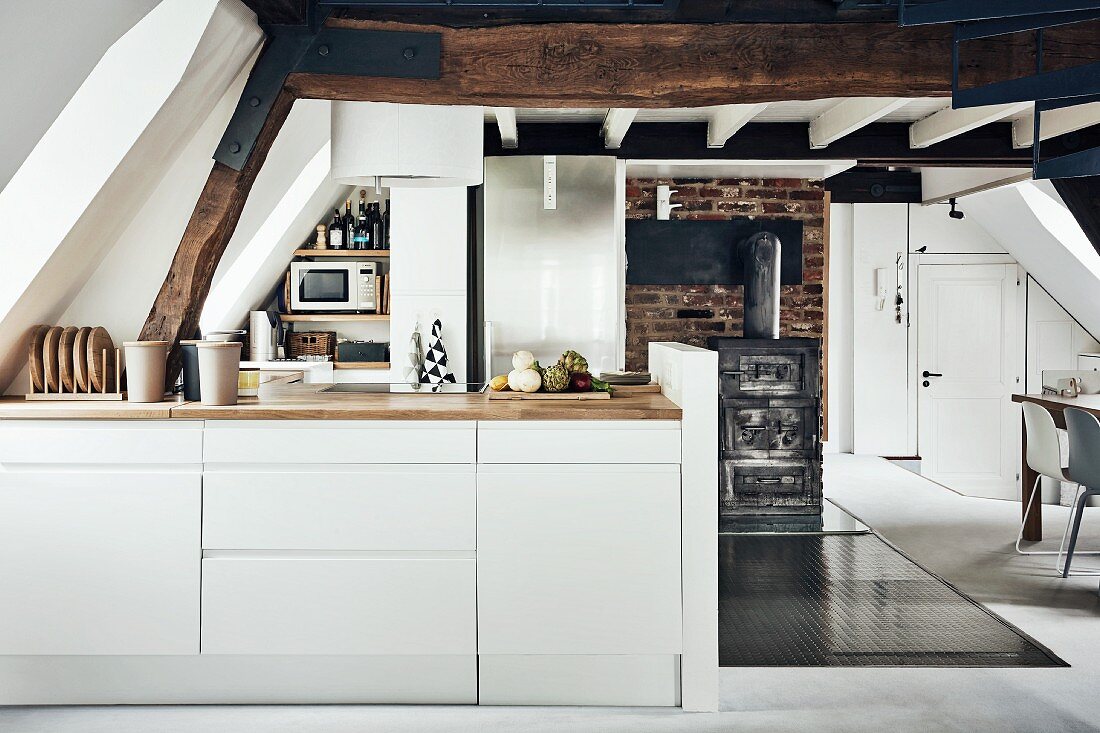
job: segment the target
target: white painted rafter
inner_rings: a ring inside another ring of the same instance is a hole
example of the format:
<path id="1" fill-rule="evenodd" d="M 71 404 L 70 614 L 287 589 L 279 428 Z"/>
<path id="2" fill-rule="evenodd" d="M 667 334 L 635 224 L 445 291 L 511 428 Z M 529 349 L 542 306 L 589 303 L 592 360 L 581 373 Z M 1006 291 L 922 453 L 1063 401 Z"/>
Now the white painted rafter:
<path id="1" fill-rule="evenodd" d="M 909 132 L 911 149 L 925 148 L 990 123 L 998 121 L 1017 114 L 1031 108 L 1031 102 L 1014 103 L 959 109 L 946 108 L 911 124 Z"/>
<path id="2" fill-rule="evenodd" d="M 502 147 L 506 149 L 514 149 L 518 148 L 518 130 L 516 112 L 515 108 L 511 107 L 492 107 L 501 139 Z"/>
<path id="3" fill-rule="evenodd" d="M 902 98 L 853 97 L 842 100 L 809 122 L 809 139 L 811 149 L 821 149 L 841 138 L 877 120 L 907 104 L 910 100 Z"/>
<path id="4" fill-rule="evenodd" d="M 638 111 L 637 109 L 617 108 L 610 108 L 604 118 L 601 130 L 601 136 L 604 141 L 605 148 L 612 149 L 620 148 L 623 140 Z"/>
<path id="5" fill-rule="evenodd" d="M 707 147 L 712 148 L 721 148 L 739 130 L 767 107 L 767 103 L 759 104 L 742 104 L 724 105 L 714 108 L 708 123 Z"/>
<path id="6" fill-rule="evenodd" d="M 1093 125 L 1100 124 L 1100 102 L 1093 102 L 1072 107 L 1043 112 L 1041 116 L 1041 124 L 1040 139 L 1045 140 L 1064 134 L 1080 130 Z M 1033 113 L 1013 121 L 1012 132 L 1013 147 L 1018 148 L 1030 148 L 1034 141 L 1033 126 Z"/>

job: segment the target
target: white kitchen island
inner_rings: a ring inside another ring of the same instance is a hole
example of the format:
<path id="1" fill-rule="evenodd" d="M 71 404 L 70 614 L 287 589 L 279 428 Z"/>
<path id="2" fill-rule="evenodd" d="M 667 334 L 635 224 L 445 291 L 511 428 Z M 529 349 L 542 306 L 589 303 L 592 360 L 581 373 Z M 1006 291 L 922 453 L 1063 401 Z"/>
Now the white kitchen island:
<path id="1" fill-rule="evenodd" d="M 664 392 L 586 404 L 488 402 L 483 395 L 312 395 L 216 408 L 181 403 L 139 408 L 116 405 L 61 412 L 65 405 L 0 402 L 0 704 L 385 702 L 390 703 L 662 705 L 709 711 L 717 708 L 717 365 L 715 353 L 676 344 L 653 344 L 650 367 Z"/>

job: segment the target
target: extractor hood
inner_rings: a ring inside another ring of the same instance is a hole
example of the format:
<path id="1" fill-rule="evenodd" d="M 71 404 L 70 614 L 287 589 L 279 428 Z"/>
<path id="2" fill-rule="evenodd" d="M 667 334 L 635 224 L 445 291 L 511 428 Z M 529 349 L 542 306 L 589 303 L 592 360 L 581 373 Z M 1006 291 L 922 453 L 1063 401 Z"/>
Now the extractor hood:
<path id="1" fill-rule="evenodd" d="M 480 185 L 483 179 L 483 108 L 478 106 L 417 105 L 386 103 L 333 101 L 332 106 L 331 176 L 335 182 L 348 185 L 394 187 L 450 187 Z"/>

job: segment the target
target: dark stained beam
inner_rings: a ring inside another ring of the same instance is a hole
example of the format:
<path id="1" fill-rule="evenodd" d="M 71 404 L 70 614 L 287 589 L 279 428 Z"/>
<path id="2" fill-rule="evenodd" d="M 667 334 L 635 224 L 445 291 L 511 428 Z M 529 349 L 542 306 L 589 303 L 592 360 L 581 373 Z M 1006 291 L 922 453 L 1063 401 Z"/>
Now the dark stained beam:
<path id="1" fill-rule="evenodd" d="M 1100 176 L 1092 176 L 1062 179 L 1054 179 L 1052 182 L 1059 195 L 1075 218 L 1096 250 L 1100 254 Z"/>
<path id="2" fill-rule="evenodd" d="M 936 26 L 903 29 L 889 23 L 831 24 L 653 24 L 548 23 L 465 29 L 332 18 L 327 24 L 337 27 L 382 30 L 415 30 L 441 33 L 443 53 L 440 79 L 429 81 L 292 73 L 286 83 L 298 97 L 428 104 L 475 104 L 523 107 L 685 107 L 853 96 L 929 97 L 950 95 L 952 29 Z M 964 83 L 974 85 L 1027 74 L 1034 68 L 1034 38 L 1017 36 L 970 42 L 961 61 Z M 1052 67 L 1087 54 L 1100 55 L 1100 37 L 1069 34 L 1071 27 L 1044 40 L 1044 62 Z"/>
<path id="3" fill-rule="evenodd" d="M 240 172 L 216 161 L 189 221 L 165 279 L 140 334 L 140 340 L 166 340 L 171 344 L 166 375 L 166 388 L 172 388 L 182 367 L 182 356 L 179 341 L 193 337 L 198 328 L 201 311 L 209 293 L 214 272 L 234 231 L 254 181 L 293 105 L 294 97 L 283 89 L 269 111 L 250 158 Z"/>
<path id="4" fill-rule="evenodd" d="M 486 27 L 535 22 L 625 22 L 642 23 L 663 22 L 686 23 L 808 23 L 897 22 L 897 9 L 873 9 L 867 8 L 840 10 L 834 0 L 681 0 L 673 12 L 635 8 L 627 10 L 597 9 L 563 9 L 545 5 L 519 9 L 495 9 L 487 7 L 458 7 L 441 4 L 431 7 L 336 8 L 338 16 L 359 20 L 392 21 L 460 27 Z M 307 17 L 307 0 L 243 0 L 256 13 L 261 24 L 304 24 Z"/>
<path id="5" fill-rule="evenodd" d="M 307 0 L 243 0 L 244 4 L 256 13 L 258 21 L 261 25 L 298 25 L 305 24 L 307 20 Z"/>
<path id="6" fill-rule="evenodd" d="M 496 125 L 487 125 L 485 131 L 485 155 L 615 155 L 621 159 L 758 160 L 806 159 L 811 160 L 854 159 L 865 165 L 1030 167 L 1030 150 L 1013 148 L 1011 141 L 1011 123 L 994 123 L 923 149 L 909 148 L 908 123 L 874 123 L 838 140 L 825 149 L 810 149 L 806 123 L 748 123 L 721 148 L 707 148 L 706 122 L 669 123 L 635 123 L 617 151 L 606 151 L 599 136 L 600 123 L 519 123 L 519 148 L 503 149 Z"/>
<path id="7" fill-rule="evenodd" d="M 864 8 L 843 10 L 832 0 L 681 0 L 673 12 L 633 7 L 629 10 L 589 9 L 581 13 L 574 9 L 563 9 L 545 5 L 522 9 L 467 8 L 442 5 L 429 8 L 353 8 L 337 11 L 340 17 L 361 20 L 386 21 L 441 25 L 452 27 L 487 27 L 536 22 L 723 23 L 820 23 L 897 22 L 897 10 Z"/>

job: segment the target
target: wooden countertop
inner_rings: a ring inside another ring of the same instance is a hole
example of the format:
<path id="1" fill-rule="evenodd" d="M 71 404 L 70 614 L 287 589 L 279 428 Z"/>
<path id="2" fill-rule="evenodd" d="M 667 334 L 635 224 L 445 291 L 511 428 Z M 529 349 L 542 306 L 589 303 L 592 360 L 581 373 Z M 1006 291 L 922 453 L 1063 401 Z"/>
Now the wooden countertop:
<path id="1" fill-rule="evenodd" d="M 1100 415 L 1100 394 L 1081 394 L 1074 398 L 1062 397 L 1057 395 L 1039 394 L 1012 394 L 1012 401 L 1017 403 L 1028 402 L 1036 403 L 1053 410 L 1061 410 L 1067 407 L 1076 407 Z"/>
<path id="2" fill-rule="evenodd" d="M 0 419 L 170 419 L 172 409 L 183 404 L 181 399 L 168 400 L 157 403 L 132 403 L 124 400 L 118 401 L 29 401 L 19 395 L 10 397 L 0 397 Z"/>
<path id="3" fill-rule="evenodd" d="M 681 420 L 682 410 L 663 394 L 645 393 L 604 400 L 569 401 L 489 400 L 486 395 L 378 394 L 318 393 L 319 385 L 289 385 L 277 394 L 242 399 L 238 405 L 221 407 L 192 402 L 170 401 L 153 404 L 118 402 L 30 402 L 18 397 L 0 399 L 0 419 L 211 419 L 266 420 L 270 419 L 471 420 L 627 420 L 644 419 Z"/>
<path id="4" fill-rule="evenodd" d="M 296 394 L 285 394 L 263 399 L 245 398 L 236 406 L 218 407 L 189 402 L 171 410 L 173 418 L 210 419 L 374 419 L 407 420 L 623 420 L 646 419 L 680 420 L 683 414 L 680 408 L 662 394 L 640 394 L 605 400 L 568 401 L 490 400 L 483 394 L 333 394 L 302 391 Z"/>

